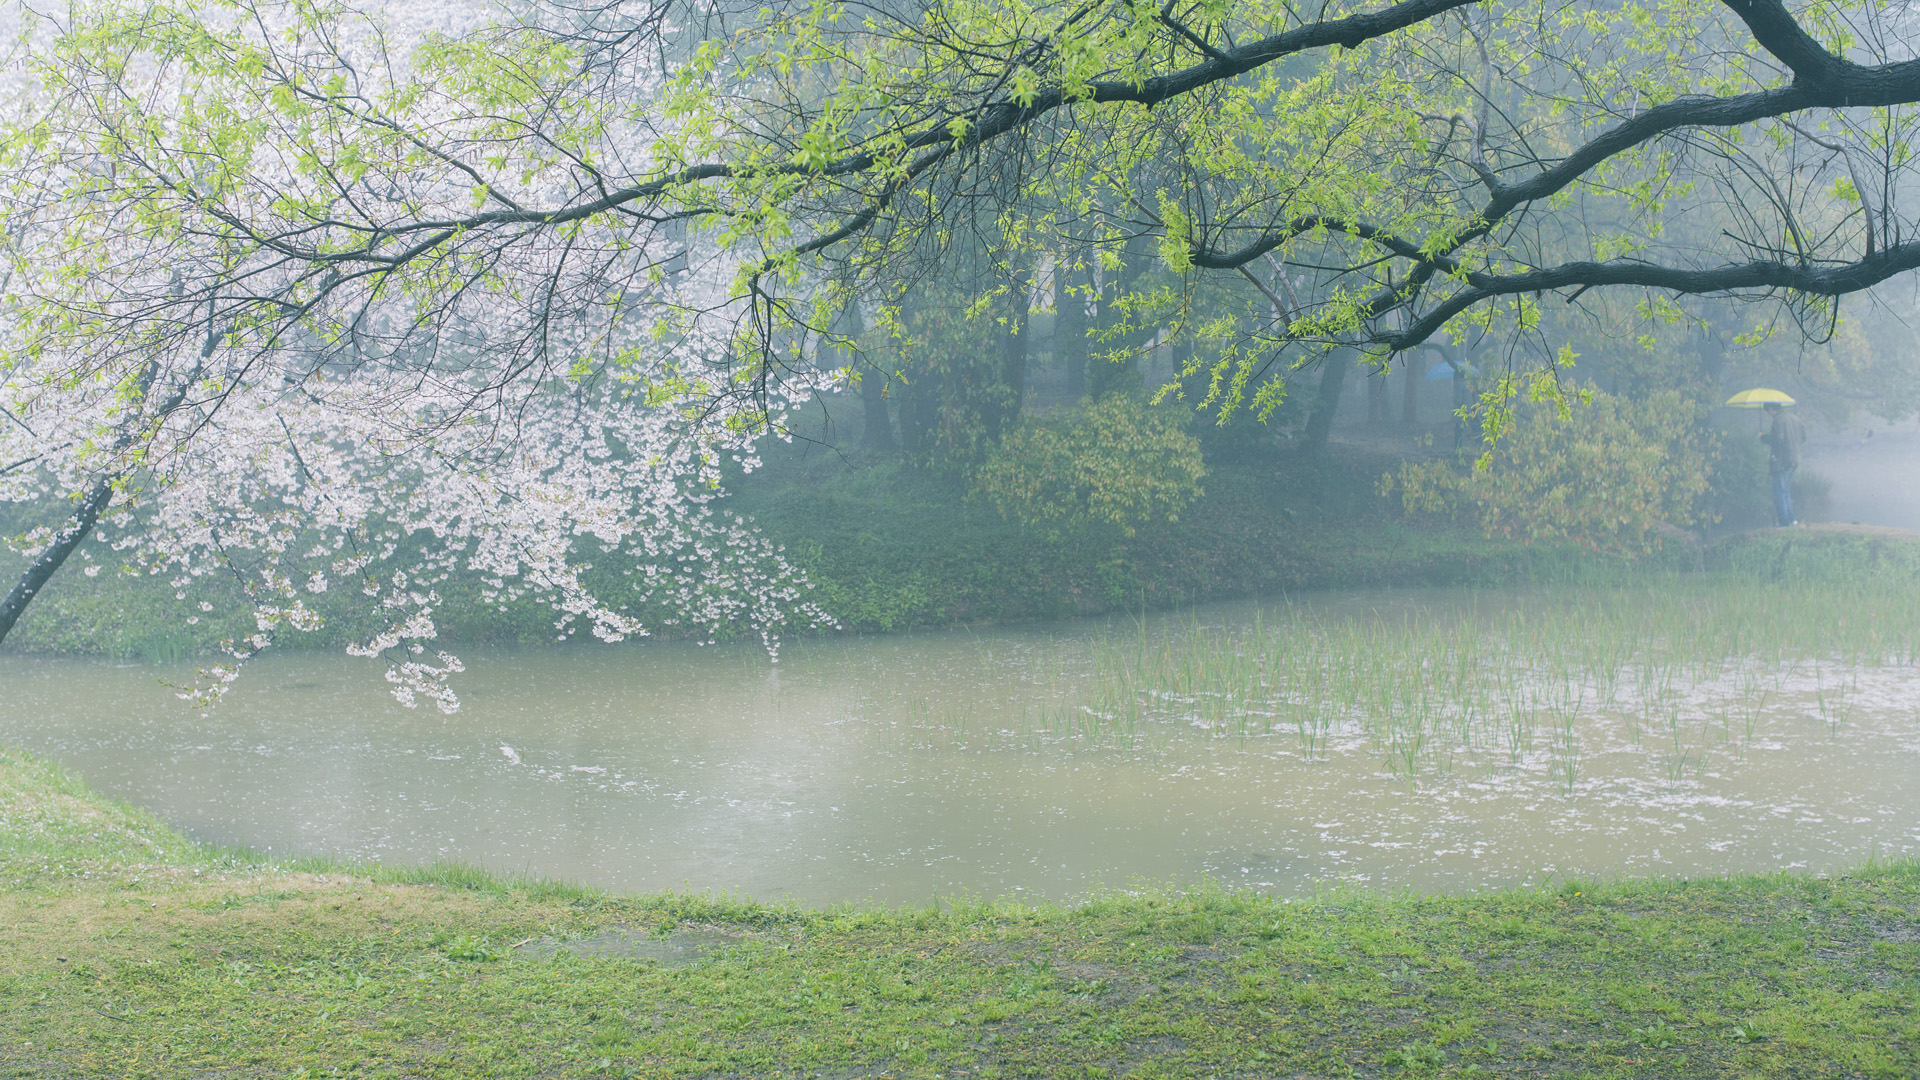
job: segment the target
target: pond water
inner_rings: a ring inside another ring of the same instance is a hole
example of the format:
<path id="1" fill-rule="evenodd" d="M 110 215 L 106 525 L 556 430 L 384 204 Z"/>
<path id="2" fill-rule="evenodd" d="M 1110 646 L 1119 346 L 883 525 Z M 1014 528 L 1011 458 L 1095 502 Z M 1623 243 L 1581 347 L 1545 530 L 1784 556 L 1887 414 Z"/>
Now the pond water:
<path id="1" fill-rule="evenodd" d="M 1787 660 L 1612 679 L 1483 674 L 1485 657 L 1450 691 L 1405 621 L 1411 611 L 1486 623 L 1473 613 L 1531 602 L 1484 593 L 1396 592 L 1299 605 L 1230 605 L 1130 622 L 791 643 L 775 666 L 755 647 L 575 647 L 547 650 L 465 649 L 459 714 L 398 708 L 367 661 L 293 651 L 257 659 L 217 710 L 196 713 L 157 681 L 192 673 L 123 663 L 0 656 L 0 741 L 59 759 L 99 789 L 147 807 L 202 839 L 283 853 L 323 853 L 408 864 L 446 858 L 624 889 L 715 889 L 766 899 L 903 902 L 959 895 L 1072 899 L 1102 888 L 1201 878 L 1293 895 L 1342 881 L 1437 892 L 1541 881 L 1556 875 L 1692 875 L 1786 868 L 1821 871 L 1920 851 L 1920 671 L 1906 662 L 1845 668 Z M 1321 671 L 1311 693 L 1348 699 L 1305 720 L 1302 654 L 1380 651 L 1367 641 L 1406 640 L 1414 674 L 1369 703 Z M 1188 653 L 1249 655 L 1264 640 L 1274 654 L 1231 670 L 1201 671 Z"/>

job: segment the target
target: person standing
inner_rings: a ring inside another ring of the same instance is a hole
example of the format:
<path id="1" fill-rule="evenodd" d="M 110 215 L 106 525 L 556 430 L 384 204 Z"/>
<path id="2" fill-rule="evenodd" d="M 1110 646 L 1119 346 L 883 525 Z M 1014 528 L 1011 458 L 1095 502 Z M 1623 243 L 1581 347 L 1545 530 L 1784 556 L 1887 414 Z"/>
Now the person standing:
<path id="1" fill-rule="evenodd" d="M 1771 418 L 1771 428 L 1758 436 L 1769 446 L 1772 493 L 1779 526 L 1786 527 L 1796 524 L 1791 501 L 1791 482 L 1800 462 L 1801 447 L 1805 440 L 1805 429 L 1797 417 L 1785 411 L 1779 402 L 1767 402 L 1764 407 Z"/>

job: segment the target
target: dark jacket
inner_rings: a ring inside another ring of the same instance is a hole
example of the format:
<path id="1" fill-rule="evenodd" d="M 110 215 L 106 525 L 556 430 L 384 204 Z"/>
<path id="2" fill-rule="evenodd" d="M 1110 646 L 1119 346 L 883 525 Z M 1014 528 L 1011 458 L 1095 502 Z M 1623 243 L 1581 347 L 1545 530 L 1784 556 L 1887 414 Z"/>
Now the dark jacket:
<path id="1" fill-rule="evenodd" d="M 1805 440 L 1805 428 L 1795 415 L 1784 411 L 1775 412 L 1770 430 L 1761 436 L 1770 449 L 1770 471 L 1777 473 L 1795 468 L 1800 464 L 1802 444 Z"/>

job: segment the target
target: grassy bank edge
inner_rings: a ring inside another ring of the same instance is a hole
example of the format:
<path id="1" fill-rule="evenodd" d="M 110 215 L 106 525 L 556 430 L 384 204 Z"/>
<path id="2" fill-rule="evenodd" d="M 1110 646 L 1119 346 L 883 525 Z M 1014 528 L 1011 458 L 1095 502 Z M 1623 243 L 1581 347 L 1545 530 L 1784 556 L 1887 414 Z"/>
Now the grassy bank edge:
<path id="1" fill-rule="evenodd" d="M 1689 880 L 1556 880 L 1542 887 L 1453 896 L 1390 895 L 1343 888 L 1288 902 L 1206 884 L 1107 894 L 1069 905 L 965 900 L 932 906 L 808 908 L 712 894 L 625 895 L 452 864 L 406 868 L 262 856 L 200 845 L 138 808 L 97 795 L 57 764 L 0 751 L 0 911 L 10 944 L 0 952 L 0 1075 L 473 1076 L 489 1075 L 1204 1076 L 1330 1075 L 1699 1076 L 1910 1076 L 1920 1064 L 1920 862 L 1872 864 L 1829 878 L 1777 874 Z M 568 949 L 615 931 L 648 940 L 699 939 L 712 951 L 695 964 Z"/>

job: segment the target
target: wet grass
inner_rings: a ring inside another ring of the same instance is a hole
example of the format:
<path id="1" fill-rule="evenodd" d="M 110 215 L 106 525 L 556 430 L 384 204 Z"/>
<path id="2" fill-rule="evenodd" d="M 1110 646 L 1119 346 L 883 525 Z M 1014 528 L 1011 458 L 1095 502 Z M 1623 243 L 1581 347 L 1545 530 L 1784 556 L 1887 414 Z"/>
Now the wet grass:
<path id="1" fill-rule="evenodd" d="M 135 810 L 99 798 L 46 762 L 0 754 L 0 1074 L 11 1076 L 1267 1077 L 1278 1076 L 1907 1077 L 1920 1066 L 1920 865 L 1875 865 L 1833 880 L 1777 875 L 1693 882 L 1557 882 L 1550 888 L 1431 899 L 1336 892 L 1290 904 L 1208 887 L 1116 894 L 1065 908 L 972 902 L 896 910 L 804 909 L 693 895 L 619 896 L 447 867 L 394 872 L 320 862 L 280 863 L 198 846 Z M 654 939 L 682 947 L 677 954 L 630 944 Z"/>

